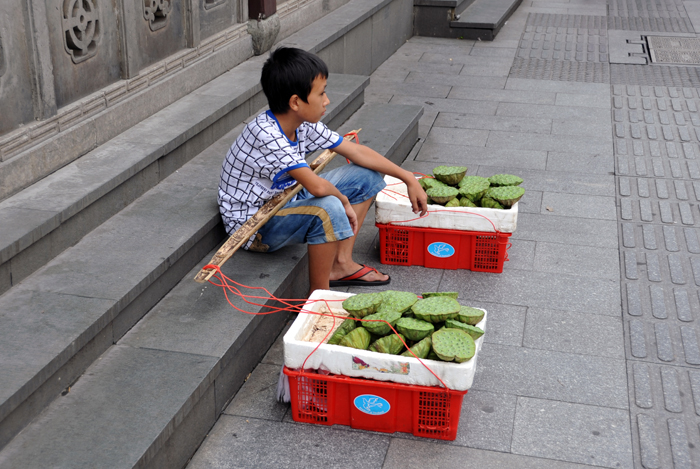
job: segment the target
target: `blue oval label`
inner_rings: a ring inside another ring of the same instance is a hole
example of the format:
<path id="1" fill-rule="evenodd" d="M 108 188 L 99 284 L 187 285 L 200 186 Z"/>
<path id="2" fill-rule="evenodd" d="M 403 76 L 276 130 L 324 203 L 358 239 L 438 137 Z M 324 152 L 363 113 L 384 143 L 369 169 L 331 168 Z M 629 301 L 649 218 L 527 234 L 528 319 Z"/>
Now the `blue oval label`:
<path id="1" fill-rule="evenodd" d="M 388 413 L 391 407 L 388 401 L 381 397 L 374 395 L 365 394 L 357 396 L 354 400 L 354 404 L 357 409 L 369 415 L 382 415 Z"/>
<path id="2" fill-rule="evenodd" d="M 439 258 L 445 258 L 450 257 L 455 254 L 455 250 L 452 246 L 447 243 L 441 242 L 436 242 L 430 244 L 427 249 L 429 254 Z"/>

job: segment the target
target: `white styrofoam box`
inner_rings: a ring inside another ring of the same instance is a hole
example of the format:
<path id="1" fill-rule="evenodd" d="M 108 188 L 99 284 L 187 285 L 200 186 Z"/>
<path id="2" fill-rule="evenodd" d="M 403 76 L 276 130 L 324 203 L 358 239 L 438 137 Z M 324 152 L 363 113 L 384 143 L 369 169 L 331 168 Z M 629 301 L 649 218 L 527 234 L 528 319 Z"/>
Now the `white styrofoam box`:
<path id="1" fill-rule="evenodd" d="M 414 357 L 385 354 L 335 345 L 323 344 L 314 352 L 319 343 L 303 341 L 302 339 L 318 318 L 318 314 L 307 314 L 302 311 L 312 311 L 318 312 L 325 303 L 317 300 L 331 300 L 328 304 L 332 307 L 340 307 L 342 301 L 354 294 L 323 290 L 316 290 L 309 298 L 303 309 L 283 338 L 285 366 L 299 371 L 306 360 L 305 369 L 323 370 L 334 374 L 407 384 L 426 386 L 442 386 L 437 378 L 422 364 Z M 438 375 L 449 389 L 462 391 L 470 389 L 475 374 L 477 357 L 483 341 L 483 336 L 476 340 L 476 353 L 472 359 L 464 363 L 446 362 L 424 359 L 423 362 Z M 477 326 L 485 331 L 486 315 Z"/>
<path id="2" fill-rule="evenodd" d="M 425 217 L 417 219 L 419 215 L 414 214 L 411 206 L 406 185 L 401 180 L 385 175 L 386 188 L 376 196 L 376 223 L 385 224 L 394 223 L 398 226 L 407 226 L 469 231 L 494 232 L 494 226 L 497 231 L 505 233 L 511 233 L 515 231 L 517 225 L 518 203 L 506 210 L 477 207 L 446 207 L 439 205 L 429 205 L 430 213 Z M 445 211 L 444 214 L 434 212 Z M 409 222 L 405 220 L 414 220 Z"/>

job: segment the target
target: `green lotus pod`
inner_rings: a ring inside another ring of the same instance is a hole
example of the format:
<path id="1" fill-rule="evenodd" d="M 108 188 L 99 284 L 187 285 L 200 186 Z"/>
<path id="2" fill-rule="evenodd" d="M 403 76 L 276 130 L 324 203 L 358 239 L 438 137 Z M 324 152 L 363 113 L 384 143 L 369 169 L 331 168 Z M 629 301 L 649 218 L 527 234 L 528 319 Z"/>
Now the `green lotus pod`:
<path id="1" fill-rule="evenodd" d="M 341 339 L 351 331 L 357 327 L 356 320 L 350 318 L 344 320 L 341 324 L 335 331 L 327 343 L 332 345 L 336 345 L 340 343 Z"/>
<path id="2" fill-rule="evenodd" d="M 520 185 L 523 181 L 523 179 L 517 176 L 508 174 L 497 174 L 487 178 L 492 186 L 516 186 Z"/>
<path id="3" fill-rule="evenodd" d="M 448 207 L 458 207 L 460 206 L 460 202 L 458 198 L 456 197 L 449 201 L 443 206 Z"/>
<path id="4" fill-rule="evenodd" d="M 466 197 L 461 197 L 459 203 L 460 207 L 477 207 L 477 205 Z"/>
<path id="5" fill-rule="evenodd" d="M 431 188 L 426 191 L 427 195 L 435 202 L 439 204 L 444 204 L 455 198 L 460 192 L 455 188 L 446 186 L 447 187 L 437 187 Z"/>
<path id="6" fill-rule="evenodd" d="M 401 354 L 402 356 L 411 357 L 415 355 L 419 358 L 423 359 L 427 358 L 429 354 L 432 350 L 432 340 L 429 335 L 422 340 L 410 347 L 410 351 L 407 350 Z M 410 352 L 413 351 L 413 354 Z"/>
<path id="7" fill-rule="evenodd" d="M 344 336 L 340 341 L 338 345 L 352 348 L 365 350 L 369 347 L 371 340 L 371 336 L 369 332 L 365 328 L 361 327 L 357 327 L 351 331 Z"/>
<path id="8" fill-rule="evenodd" d="M 357 318 L 362 318 L 377 311 L 377 309 L 383 300 L 381 291 L 374 293 L 369 293 L 357 294 L 348 298 L 342 303 L 342 307 L 352 315 Z"/>
<path id="9" fill-rule="evenodd" d="M 475 325 L 479 323 L 483 318 L 485 314 L 483 310 L 462 305 L 461 309 L 456 319 L 463 323 L 471 325 Z"/>
<path id="10" fill-rule="evenodd" d="M 464 177 L 467 171 L 467 167 L 459 166 L 438 166 L 433 169 L 433 176 L 440 181 L 446 184 L 451 185 L 457 185 L 462 178 Z"/>
<path id="11" fill-rule="evenodd" d="M 422 320 L 411 318 L 400 318 L 396 323 L 396 329 L 408 339 L 414 341 L 419 341 L 432 334 L 435 329 L 433 324 Z"/>
<path id="12" fill-rule="evenodd" d="M 456 299 L 458 298 L 458 292 L 426 292 L 421 295 L 424 299 L 427 298 L 433 297 L 444 296 Z"/>
<path id="13" fill-rule="evenodd" d="M 523 188 L 515 186 L 501 186 L 499 187 L 493 187 L 489 188 L 486 194 L 488 196 L 500 203 L 503 207 L 507 209 L 509 208 L 522 198 L 525 192 Z"/>
<path id="14" fill-rule="evenodd" d="M 504 208 L 499 202 L 488 196 L 488 193 L 482 197 L 480 203 L 481 207 L 487 208 L 500 209 L 504 209 Z"/>
<path id="15" fill-rule="evenodd" d="M 421 185 L 425 191 L 426 190 L 435 187 L 443 187 L 447 186 L 446 184 L 434 178 L 430 177 L 425 177 L 418 180 Z"/>
<path id="16" fill-rule="evenodd" d="M 473 182 L 462 185 L 459 189 L 459 193 L 470 200 L 475 203 L 479 201 L 489 188 L 489 184 L 488 180 L 483 179 L 483 180 Z"/>
<path id="17" fill-rule="evenodd" d="M 434 324 L 442 322 L 448 319 L 455 319 L 461 309 L 461 305 L 453 298 L 445 296 L 439 296 L 422 299 L 415 303 L 412 307 L 415 317 Z"/>
<path id="18" fill-rule="evenodd" d="M 369 350 L 371 351 L 396 355 L 400 354 L 404 348 L 404 343 L 402 342 L 402 338 L 405 342 L 405 338 L 401 335 L 392 334 L 385 337 L 380 338 L 374 342 L 369 346 Z"/>
<path id="19" fill-rule="evenodd" d="M 462 363 L 471 359 L 476 354 L 476 346 L 473 338 L 467 333 L 458 329 L 444 328 L 433 333 L 431 338 L 433 343 L 432 348 L 439 358 L 445 361 L 454 361 L 458 363 Z"/>
<path id="20" fill-rule="evenodd" d="M 411 306 L 417 302 L 418 298 L 416 294 L 409 292 L 388 290 L 383 292 L 382 293 L 382 302 L 377 311 L 379 313 L 391 311 L 395 311 L 401 313 L 403 313 L 410 310 Z"/>
<path id="21" fill-rule="evenodd" d="M 437 354 L 436 354 L 432 348 L 432 338 L 431 341 L 431 349 L 426 357 L 426 359 L 434 360 L 438 361 L 441 360 Z"/>
<path id="22" fill-rule="evenodd" d="M 469 176 L 465 176 L 459 181 L 458 186 L 460 188 L 473 183 L 489 183 L 488 179 L 480 176 L 470 175 Z"/>
<path id="23" fill-rule="evenodd" d="M 384 336 L 392 332 L 391 327 L 388 325 L 394 326 L 403 313 L 394 311 L 387 311 L 389 312 L 377 313 L 369 315 L 364 318 L 366 321 L 362 321 L 362 326 L 368 330 L 368 331 L 377 336 Z M 368 320 L 378 320 L 375 322 L 369 322 Z"/>
<path id="24" fill-rule="evenodd" d="M 459 329 L 467 333 L 475 340 L 482 336 L 484 332 L 481 328 L 463 323 L 457 320 L 448 320 L 444 323 L 446 328 Z"/>

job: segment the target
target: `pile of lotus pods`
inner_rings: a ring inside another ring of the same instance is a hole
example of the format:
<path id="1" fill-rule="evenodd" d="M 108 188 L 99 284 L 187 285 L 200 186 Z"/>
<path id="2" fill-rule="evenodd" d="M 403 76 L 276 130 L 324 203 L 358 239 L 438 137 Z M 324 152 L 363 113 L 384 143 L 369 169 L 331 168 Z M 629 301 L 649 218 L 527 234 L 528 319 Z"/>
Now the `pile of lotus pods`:
<path id="1" fill-rule="evenodd" d="M 433 177 L 425 177 L 418 180 L 429 198 L 429 203 L 443 205 L 447 207 L 482 207 L 500 209 L 509 209 L 524 195 L 525 190 L 518 186 L 524 181 L 520 177 L 508 174 L 497 174 L 487 178 L 471 175 L 466 177 L 467 167 L 459 166 L 438 166 L 433 169 Z"/>
<path id="2" fill-rule="evenodd" d="M 420 358 L 462 363 L 471 359 L 476 352 L 475 341 L 485 332 L 476 325 L 484 318 L 484 310 L 461 305 L 457 301 L 457 292 L 443 292 L 423 293 L 421 299 L 414 293 L 390 290 L 382 292 L 358 294 L 346 299 L 341 306 L 352 316 L 343 321 L 326 343 L 377 352 L 411 357 L 415 355 Z M 391 330 L 389 323 L 397 331 L 398 335 Z M 411 351 L 407 350 L 403 342 L 409 346 Z"/>

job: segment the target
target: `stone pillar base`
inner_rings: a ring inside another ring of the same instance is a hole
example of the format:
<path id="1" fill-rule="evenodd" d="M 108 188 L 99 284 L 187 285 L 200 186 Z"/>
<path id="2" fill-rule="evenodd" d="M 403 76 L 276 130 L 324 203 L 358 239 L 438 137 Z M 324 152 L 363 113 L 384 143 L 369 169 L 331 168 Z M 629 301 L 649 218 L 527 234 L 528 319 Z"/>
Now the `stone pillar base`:
<path id="1" fill-rule="evenodd" d="M 249 20 L 247 30 L 252 37 L 254 55 L 260 55 L 270 50 L 275 41 L 280 29 L 280 23 L 279 18 L 275 13 L 273 15 L 267 18 L 259 20 Z"/>

